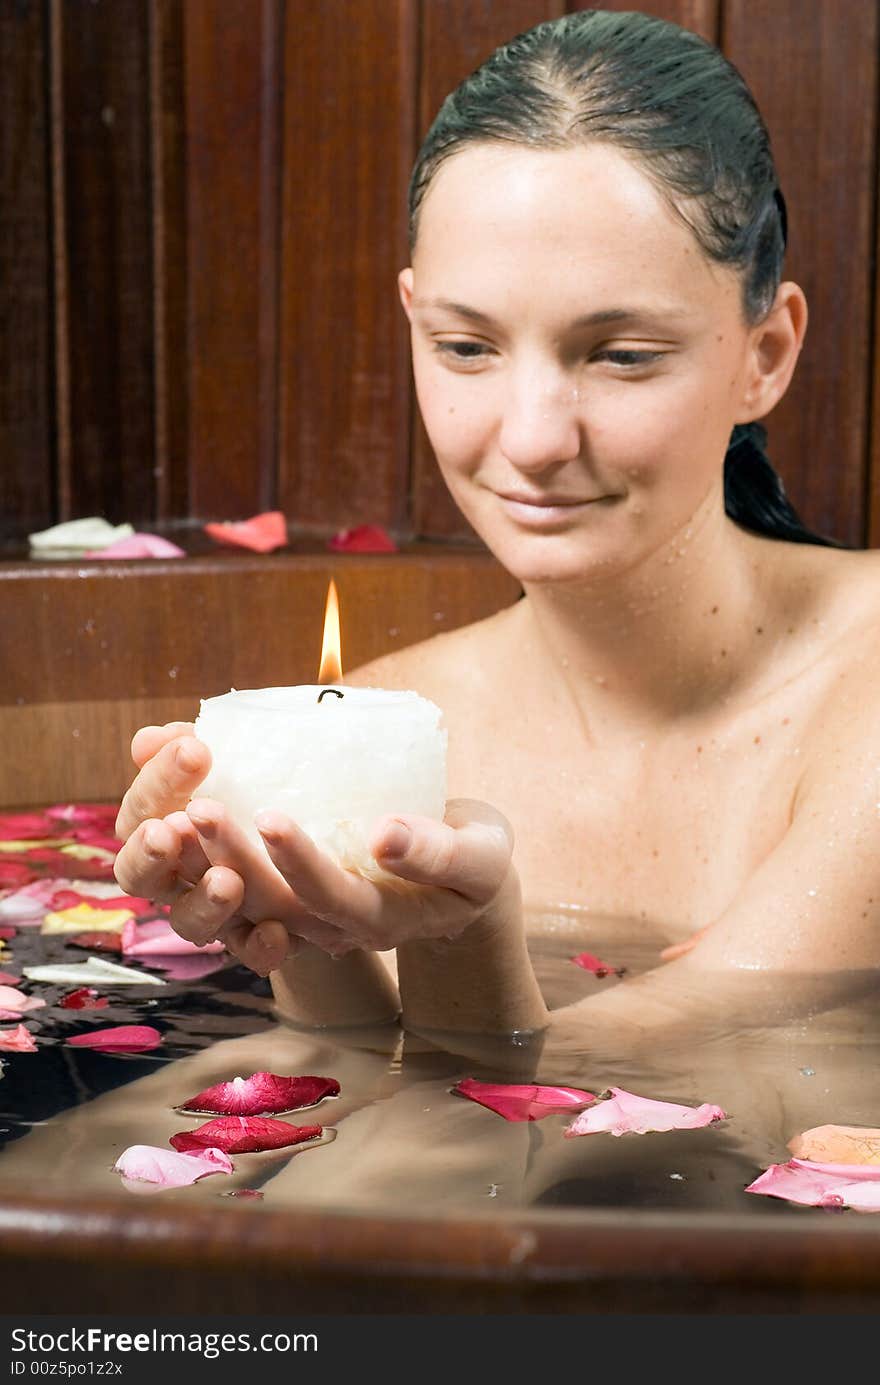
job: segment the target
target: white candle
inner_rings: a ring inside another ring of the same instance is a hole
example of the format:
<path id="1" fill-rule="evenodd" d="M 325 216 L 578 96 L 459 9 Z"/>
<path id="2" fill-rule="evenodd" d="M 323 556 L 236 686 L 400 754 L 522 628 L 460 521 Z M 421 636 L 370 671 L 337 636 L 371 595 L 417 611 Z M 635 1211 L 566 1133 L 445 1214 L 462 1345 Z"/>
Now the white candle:
<path id="1" fill-rule="evenodd" d="M 253 816 L 262 809 L 279 810 L 295 820 L 321 848 L 346 867 L 375 872 L 378 868 L 367 846 L 372 822 L 384 813 L 419 814 L 442 820 L 445 808 L 447 731 L 441 727 L 441 708 L 414 692 L 365 688 L 302 685 L 232 692 L 202 700 L 194 732 L 211 750 L 212 768 L 197 793 L 220 801 L 252 840 L 260 840 Z"/>

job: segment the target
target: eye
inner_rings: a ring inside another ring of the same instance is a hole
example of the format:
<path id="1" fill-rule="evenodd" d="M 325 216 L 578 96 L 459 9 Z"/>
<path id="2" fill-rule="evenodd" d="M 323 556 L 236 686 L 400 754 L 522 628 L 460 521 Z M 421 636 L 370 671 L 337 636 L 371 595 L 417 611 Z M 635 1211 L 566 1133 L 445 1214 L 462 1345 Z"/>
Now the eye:
<path id="1" fill-rule="evenodd" d="M 483 343 L 471 340 L 458 339 L 434 341 L 434 350 L 439 355 L 449 364 L 458 368 L 467 368 L 480 364 L 492 354 L 491 348 Z"/>
<path id="2" fill-rule="evenodd" d="M 603 349 L 594 353 L 593 360 L 605 360 L 616 366 L 627 369 L 633 369 L 650 365 L 662 359 L 665 353 L 657 351 L 649 351 L 618 349 Z"/>

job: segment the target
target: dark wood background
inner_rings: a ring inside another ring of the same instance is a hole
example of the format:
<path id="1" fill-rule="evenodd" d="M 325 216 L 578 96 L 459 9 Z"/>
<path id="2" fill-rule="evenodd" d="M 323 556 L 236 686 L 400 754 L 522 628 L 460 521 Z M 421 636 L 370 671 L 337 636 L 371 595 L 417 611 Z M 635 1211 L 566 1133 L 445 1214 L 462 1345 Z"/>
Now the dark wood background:
<path id="1" fill-rule="evenodd" d="M 316 535 L 369 520 L 405 537 L 468 537 L 437 475 L 414 412 L 404 318 L 396 300 L 395 275 L 406 259 L 404 190 L 415 149 L 446 91 L 505 37 L 568 8 L 563 0 L 0 0 L 0 429 L 2 538 L 12 542 L 57 520 L 95 513 L 145 526 L 187 525 L 279 507 L 296 532 Z M 875 460 L 880 453 L 876 320 L 878 0 L 645 0 L 642 9 L 682 22 L 719 43 L 751 82 L 772 134 L 793 227 L 788 272 L 804 285 L 812 312 L 808 338 L 794 386 L 771 420 L 772 454 L 807 521 L 853 545 L 877 542 L 880 503 Z"/>
<path id="2" fill-rule="evenodd" d="M 199 698 L 237 686 L 314 681 L 327 576 L 342 581 L 345 666 L 488 613 L 516 597 L 516 585 L 483 552 L 449 500 L 419 423 L 412 394 L 406 323 L 396 297 L 396 273 L 407 260 L 405 190 L 415 151 L 445 93 L 506 37 L 580 4 L 563 0 L 0 0 L 0 803 L 119 794 L 131 775 L 126 740 L 143 721 L 193 715 Z M 804 285 L 812 313 L 794 385 L 769 420 L 772 456 L 807 523 L 851 545 L 880 546 L 880 325 L 877 315 L 877 136 L 880 0 L 645 0 L 641 8 L 691 27 L 720 45 L 750 81 L 771 132 L 792 223 L 787 274 Z M 58 521 L 94 514 L 177 536 L 194 556 L 180 562 L 38 566 L 27 559 L 26 535 Z M 267 507 L 285 511 L 292 542 L 287 552 L 264 557 L 215 550 L 200 533 L 205 520 L 243 518 Z M 325 536 L 364 521 L 387 526 L 403 546 L 399 556 L 330 559 Z"/>

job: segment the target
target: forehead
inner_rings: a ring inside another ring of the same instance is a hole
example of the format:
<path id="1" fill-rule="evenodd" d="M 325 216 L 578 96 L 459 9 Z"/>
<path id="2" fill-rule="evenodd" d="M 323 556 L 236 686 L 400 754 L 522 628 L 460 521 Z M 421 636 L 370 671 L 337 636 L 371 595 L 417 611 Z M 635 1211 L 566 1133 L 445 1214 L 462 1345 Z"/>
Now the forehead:
<path id="1" fill-rule="evenodd" d="M 486 144 L 463 148 L 441 165 L 422 203 L 413 264 L 420 290 L 453 298 L 476 293 L 483 297 L 570 296 L 574 291 L 598 305 L 638 292 L 642 299 L 693 313 L 738 307 L 740 295 L 736 273 L 708 259 L 689 227 L 635 162 L 609 145 L 594 143 L 556 150 L 535 150 L 516 145 Z"/>

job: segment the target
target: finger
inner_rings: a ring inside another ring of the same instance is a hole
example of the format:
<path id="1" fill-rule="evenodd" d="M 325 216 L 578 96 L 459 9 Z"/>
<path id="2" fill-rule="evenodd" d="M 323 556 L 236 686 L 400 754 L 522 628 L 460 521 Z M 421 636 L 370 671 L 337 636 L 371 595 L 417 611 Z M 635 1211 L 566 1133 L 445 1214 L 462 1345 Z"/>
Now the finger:
<path id="1" fill-rule="evenodd" d="M 207 869 L 201 879 L 172 903 L 170 921 L 175 931 L 183 938 L 197 946 L 203 946 L 216 939 L 221 930 L 239 912 L 244 892 L 243 882 L 235 872 L 225 867 L 212 867 Z"/>
<path id="2" fill-rule="evenodd" d="M 161 818 L 184 807 L 211 767 L 210 753 L 206 745 L 191 735 L 175 737 L 159 748 L 154 756 L 146 762 L 125 794 L 116 821 L 116 833 L 124 842 L 142 821 L 153 818 Z"/>
<path id="3" fill-rule="evenodd" d="M 374 827 L 371 848 L 379 864 L 406 880 L 450 889 L 476 904 L 485 904 L 495 897 L 510 868 L 513 839 L 512 829 L 506 818 L 488 805 L 472 800 L 457 799 L 447 805 L 446 821 L 441 823 L 434 819 L 414 816 L 383 818 Z"/>
<path id="4" fill-rule="evenodd" d="M 298 940 L 291 937 L 282 923 L 276 920 L 267 920 L 255 925 L 243 919 L 239 919 L 225 926 L 222 936 L 225 945 L 242 963 L 260 975 L 265 976 L 277 969 L 294 953 L 299 945 Z"/>
<path id="5" fill-rule="evenodd" d="M 165 816 L 164 821 L 178 832 L 180 844 L 177 872 L 180 878 L 193 884 L 200 880 L 211 863 L 205 853 L 200 839 L 193 823 L 185 811 L 181 810 Z"/>
<path id="6" fill-rule="evenodd" d="M 198 835 L 203 850 L 212 864 L 229 866 L 240 874 L 247 884 L 242 911 L 249 920 L 280 919 L 293 931 L 296 920 L 307 917 L 307 911 L 260 844 L 251 840 L 229 816 L 222 804 L 210 799 L 196 798 L 188 804 L 186 812 Z"/>
<path id="7" fill-rule="evenodd" d="M 141 728 L 134 734 L 131 743 L 131 752 L 132 758 L 139 769 L 150 759 L 168 742 L 181 736 L 192 736 L 194 732 L 194 724 L 189 722 L 176 721 L 159 726 L 153 725 Z"/>
<path id="8" fill-rule="evenodd" d="M 174 827 L 161 819 L 149 819 L 139 825 L 120 849 L 114 861 L 114 873 L 117 881 L 128 894 L 164 903 L 172 903 L 190 883 L 179 879 L 180 838 Z"/>
<path id="9" fill-rule="evenodd" d="M 277 812 L 264 811 L 256 816 L 255 821 L 269 856 L 306 911 L 316 919 L 350 930 L 351 920 L 360 920 L 367 925 L 376 918 L 381 907 L 381 895 L 373 883 L 351 871 L 344 870 L 329 856 L 319 849 L 308 835 L 292 820 Z"/>

